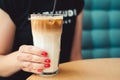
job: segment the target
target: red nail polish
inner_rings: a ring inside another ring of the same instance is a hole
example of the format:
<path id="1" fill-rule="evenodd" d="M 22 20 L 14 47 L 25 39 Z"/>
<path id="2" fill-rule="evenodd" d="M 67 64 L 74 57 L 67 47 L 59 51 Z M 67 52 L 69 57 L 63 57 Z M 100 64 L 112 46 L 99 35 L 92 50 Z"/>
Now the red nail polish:
<path id="1" fill-rule="evenodd" d="M 44 66 L 45 68 L 49 68 L 50 66 L 50 64 L 45 64 Z"/>
<path id="2" fill-rule="evenodd" d="M 47 56 L 49 54 L 47 52 L 43 51 L 42 51 L 41 55 L 43 56 Z"/>
<path id="3" fill-rule="evenodd" d="M 38 72 L 42 72 L 42 69 L 37 69 Z"/>
<path id="4" fill-rule="evenodd" d="M 46 64 L 47 63 L 50 63 L 52 61 L 49 59 L 45 59 Z"/>

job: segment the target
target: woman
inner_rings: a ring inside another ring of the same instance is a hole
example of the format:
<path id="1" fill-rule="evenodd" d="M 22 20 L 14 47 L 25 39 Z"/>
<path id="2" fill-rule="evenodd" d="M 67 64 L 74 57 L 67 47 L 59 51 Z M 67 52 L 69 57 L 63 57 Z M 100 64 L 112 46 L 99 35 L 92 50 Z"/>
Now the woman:
<path id="1" fill-rule="evenodd" d="M 53 6 L 55 2 L 55 0 L 0 0 L 0 47 L 0 79 L 5 80 L 24 80 L 33 73 L 37 73 L 37 74 L 41 73 L 44 68 L 49 68 L 50 66 L 50 60 L 47 56 L 49 53 L 34 46 L 32 46 L 33 44 L 31 32 L 31 27 L 30 22 L 28 19 L 31 13 L 51 13 L 52 9 L 53 11 Z M 69 61 L 81 59 L 81 44 L 80 46 L 81 42 L 82 22 L 82 18 L 83 12 L 82 12 L 84 4 L 84 1 L 82 0 L 57 0 L 56 7 L 54 13 L 64 14 L 63 34 L 62 35 L 61 46 L 60 63 Z"/>

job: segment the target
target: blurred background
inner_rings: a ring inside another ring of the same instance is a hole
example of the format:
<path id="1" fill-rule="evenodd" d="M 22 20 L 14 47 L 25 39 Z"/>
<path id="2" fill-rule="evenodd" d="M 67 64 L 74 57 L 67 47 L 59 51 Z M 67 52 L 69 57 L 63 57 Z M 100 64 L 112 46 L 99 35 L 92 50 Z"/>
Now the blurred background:
<path id="1" fill-rule="evenodd" d="M 84 13 L 83 22 L 83 26 L 82 43 L 82 53 L 83 59 L 98 58 L 111 58 L 120 57 L 120 0 L 84 0 L 85 2 Z"/>

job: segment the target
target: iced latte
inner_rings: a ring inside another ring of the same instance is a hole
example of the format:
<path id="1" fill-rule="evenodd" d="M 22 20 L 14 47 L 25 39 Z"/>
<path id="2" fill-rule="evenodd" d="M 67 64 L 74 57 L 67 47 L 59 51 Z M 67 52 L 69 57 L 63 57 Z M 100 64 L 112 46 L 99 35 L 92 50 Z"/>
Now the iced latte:
<path id="1" fill-rule="evenodd" d="M 59 56 L 60 50 L 60 43 L 61 39 L 62 29 L 63 16 L 61 15 L 48 15 L 36 14 L 32 14 L 31 17 L 31 22 L 32 30 L 33 40 L 34 46 L 36 46 L 48 52 L 49 55 L 47 56 L 51 59 L 50 68 L 46 69 L 44 69 L 42 75 L 53 75 L 57 73 L 58 71 Z"/>

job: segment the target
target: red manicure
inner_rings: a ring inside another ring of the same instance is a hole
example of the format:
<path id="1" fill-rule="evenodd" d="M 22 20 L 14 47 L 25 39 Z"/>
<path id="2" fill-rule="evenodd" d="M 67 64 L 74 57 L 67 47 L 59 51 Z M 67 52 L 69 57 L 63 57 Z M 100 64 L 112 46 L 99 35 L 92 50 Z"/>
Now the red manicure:
<path id="1" fill-rule="evenodd" d="M 42 51 L 41 55 L 46 57 L 48 54 L 47 52 L 43 51 Z"/>
<path id="2" fill-rule="evenodd" d="M 45 64 L 44 66 L 45 68 L 49 68 L 50 66 L 50 64 Z"/>
<path id="3" fill-rule="evenodd" d="M 52 61 L 49 59 L 45 59 L 46 64 L 47 63 L 50 63 Z"/>
<path id="4" fill-rule="evenodd" d="M 41 72 L 42 72 L 42 69 L 39 69 L 36 71 Z"/>

